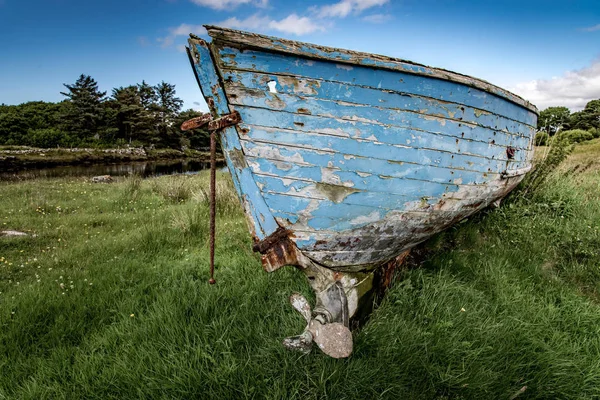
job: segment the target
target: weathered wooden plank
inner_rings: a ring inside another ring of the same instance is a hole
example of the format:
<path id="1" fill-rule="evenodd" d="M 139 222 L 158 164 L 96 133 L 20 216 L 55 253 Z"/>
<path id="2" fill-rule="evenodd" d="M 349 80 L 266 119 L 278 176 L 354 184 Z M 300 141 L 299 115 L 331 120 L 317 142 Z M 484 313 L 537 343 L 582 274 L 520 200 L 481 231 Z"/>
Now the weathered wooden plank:
<path id="1" fill-rule="evenodd" d="M 484 131 L 468 127 L 459 129 L 446 128 L 442 126 L 433 128 L 438 130 L 434 132 L 427 131 L 415 126 L 411 127 L 390 126 L 379 123 L 356 121 L 312 115 L 300 114 L 245 106 L 236 104 L 236 109 L 241 115 L 244 122 L 251 125 L 257 125 L 271 127 L 291 127 L 296 131 L 313 132 L 328 135 L 367 139 L 373 137 L 378 141 L 384 143 L 409 145 L 417 140 L 426 140 L 430 141 L 445 140 L 451 143 L 456 143 L 457 138 L 461 142 L 476 142 L 491 146 L 499 146 L 505 148 L 509 146 L 518 149 L 528 149 L 531 142 L 529 138 L 512 136 L 488 130 Z"/>
<path id="2" fill-rule="evenodd" d="M 293 220 L 303 219 L 307 221 L 315 217 L 324 217 L 333 220 L 351 220 L 363 216 L 370 215 L 375 211 L 384 215 L 395 209 L 376 207 L 372 204 L 364 204 L 360 205 L 341 202 L 336 202 L 329 200 L 318 200 L 294 196 L 289 196 L 271 193 L 265 193 L 264 196 L 267 203 L 271 208 L 276 217 L 291 215 Z M 397 211 L 404 208 L 404 203 L 398 205 Z M 379 198 L 386 197 L 380 194 Z"/>
<path id="3" fill-rule="evenodd" d="M 331 250 L 331 243 L 332 233 L 297 231 L 294 238 L 295 242 L 299 244 L 303 251 L 310 252 L 366 252 L 375 250 L 380 251 L 387 248 L 406 245 L 406 236 L 391 235 L 381 232 L 375 234 L 359 236 L 352 235 L 348 235 L 344 233 L 334 233 L 336 243 L 342 242 L 346 243 L 345 248 L 338 250 Z M 411 231 L 411 242 L 420 240 L 418 236 L 421 232 L 424 236 L 430 236 L 431 229 L 434 228 L 433 223 L 437 223 L 437 219 L 429 218 L 431 213 L 425 214 L 410 213 L 411 218 L 422 219 L 422 222 L 420 231 Z M 442 213 L 445 219 L 449 218 L 451 219 L 459 215 L 459 213 L 450 213 L 446 212 Z"/>
<path id="4" fill-rule="evenodd" d="M 495 181 L 486 185 L 447 185 L 431 182 L 406 180 L 405 185 L 399 187 L 391 185 L 387 187 L 383 184 L 378 187 L 371 189 L 364 182 L 351 187 L 340 184 L 336 185 L 293 178 L 286 178 L 256 173 L 255 178 L 265 197 L 268 193 L 276 195 L 293 196 L 310 199 L 329 200 L 335 203 L 342 203 L 362 205 L 372 205 L 388 209 L 396 209 L 419 208 L 436 203 L 441 199 L 451 199 L 468 200 L 472 196 L 485 194 L 495 182 L 502 182 L 502 180 Z M 285 202 L 290 200 L 285 198 L 279 201 Z M 423 190 L 418 190 L 419 186 Z"/>
<path id="5" fill-rule="evenodd" d="M 253 178 L 250 170 L 243 156 L 241 144 L 235 127 L 226 127 L 221 132 L 222 146 L 228 168 L 231 172 L 233 182 L 250 224 L 249 224 L 253 234 L 260 240 L 271 234 L 279 227 L 266 204 Z M 203 94 L 207 102 L 211 107 L 214 118 L 231 113 L 223 89 L 220 84 L 209 49 L 206 43 L 199 39 L 190 39 L 189 42 L 194 71 Z"/>
<path id="6" fill-rule="evenodd" d="M 273 92 L 313 99 L 341 101 L 374 107 L 406 111 L 474 124 L 496 130 L 527 135 L 533 127 L 517 121 L 511 120 L 500 115 L 458 104 L 411 94 L 401 93 L 389 90 L 381 90 L 372 88 L 321 80 L 299 78 L 288 75 L 278 75 L 232 70 L 224 70 L 223 74 L 226 90 L 234 91 L 244 88 L 256 93 L 262 91 L 266 93 Z"/>
<path id="7" fill-rule="evenodd" d="M 437 177 L 433 177 L 423 172 L 422 179 L 406 179 L 406 177 L 396 177 L 384 174 L 385 172 L 366 173 L 353 170 L 342 170 L 338 168 L 323 166 L 302 165 L 292 162 L 281 162 L 260 158 L 256 159 L 252 158 L 248 158 L 248 162 L 254 174 L 268 175 L 283 178 L 295 178 L 318 183 L 322 183 L 347 187 L 356 187 L 355 182 L 360 182 L 365 185 L 374 185 L 373 188 L 378 187 L 376 183 L 382 181 L 386 182 L 386 187 L 396 185 L 401 188 L 408 184 L 423 185 L 429 182 L 445 186 L 451 185 L 459 187 L 467 186 L 484 185 L 495 179 L 487 178 L 487 181 L 464 183 L 460 177 L 443 181 Z M 500 174 L 496 174 L 496 179 L 500 178 Z"/>
<path id="8" fill-rule="evenodd" d="M 503 187 L 497 187 L 495 192 L 490 191 L 488 195 L 480 198 L 469 195 L 468 191 L 449 193 L 432 198 L 428 201 L 420 200 L 400 204 L 395 208 L 375 207 L 375 202 L 362 205 L 350 204 L 328 200 L 320 200 L 269 193 L 265 193 L 265 198 L 276 218 L 295 231 L 310 230 L 318 231 L 325 230 L 332 232 L 341 232 L 358 228 L 369 225 L 377 225 L 387 218 L 394 223 L 392 215 L 400 222 L 399 216 L 410 217 L 420 216 L 424 212 L 436 214 L 444 214 L 446 219 L 451 219 L 458 213 L 470 214 L 474 210 L 486 205 L 502 191 Z M 379 204 L 389 205 L 384 193 L 379 193 Z M 465 198 L 459 199 L 449 197 L 456 194 Z M 475 194 L 479 191 L 470 187 L 469 191 Z"/>
<path id="9" fill-rule="evenodd" d="M 427 146 L 420 147 L 417 139 L 407 145 L 400 143 L 394 144 L 378 141 L 376 137 L 360 138 L 343 137 L 312 132 L 299 132 L 293 129 L 273 128 L 242 123 L 238 126 L 245 132 L 244 139 L 255 141 L 281 143 L 285 143 L 301 147 L 306 146 L 310 148 L 336 151 L 346 154 L 361 154 L 346 151 L 346 149 L 366 149 L 370 146 L 376 147 L 379 153 L 373 154 L 375 156 L 402 149 L 413 154 L 413 160 L 437 159 L 441 154 L 446 154 L 457 163 L 462 162 L 466 165 L 471 163 L 487 167 L 489 162 L 505 162 L 520 163 L 526 160 L 527 152 L 522 150 L 516 150 L 512 159 L 508 158 L 506 148 L 473 142 L 456 143 L 457 139 L 449 143 L 447 140 L 427 141 L 427 137 L 420 140 Z M 362 157 L 370 157 L 370 153 L 362 153 Z M 456 148 L 462 144 L 463 148 Z"/>
<path id="10" fill-rule="evenodd" d="M 457 185 L 412 180 L 399 180 L 395 178 L 387 179 L 374 179 L 370 182 L 358 181 L 354 182 L 349 180 L 341 181 L 351 186 L 345 186 L 341 183 L 337 184 L 338 188 L 324 188 L 322 189 L 317 187 L 318 182 L 291 177 L 285 178 L 262 174 L 254 173 L 255 179 L 264 192 L 269 191 L 284 193 L 296 194 L 303 193 L 309 197 L 317 196 L 321 193 L 322 198 L 328 199 L 327 189 L 342 191 L 345 187 L 347 192 L 343 192 L 337 196 L 350 195 L 357 191 L 361 191 L 377 193 L 384 196 L 388 194 L 394 194 L 420 198 L 438 197 L 448 192 L 453 192 L 459 190 Z M 336 176 L 339 178 L 344 177 L 349 178 L 352 173 L 350 172 L 340 171 Z"/>
<path id="11" fill-rule="evenodd" d="M 528 165 L 529 161 L 522 155 L 512 160 L 506 160 L 506 153 L 502 154 L 498 152 L 481 156 L 426 149 L 395 146 L 383 143 L 316 134 L 305 132 L 301 133 L 291 130 L 251 126 L 244 124 L 240 128 L 248 130 L 243 140 L 263 143 L 265 147 L 263 154 L 267 155 L 269 144 L 273 144 L 340 153 L 347 156 L 357 156 L 365 158 L 376 158 L 399 162 L 408 162 L 417 164 L 456 168 L 462 167 L 473 171 L 499 173 L 507 169 L 518 169 Z"/>
<path id="12" fill-rule="evenodd" d="M 462 85 L 454 82 L 399 72 L 360 66 L 348 66 L 333 62 L 323 61 L 250 50 L 241 51 L 228 47 L 219 48 L 220 66 L 225 69 L 242 70 L 254 72 L 287 75 L 313 79 L 322 79 L 334 82 L 357 85 L 385 90 L 389 90 L 440 99 L 502 115 L 506 117 L 532 126 L 536 125 L 536 114 L 529 110 L 503 98 L 472 87 Z"/>
<path id="13" fill-rule="evenodd" d="M 422 181 L 429 181 L 441 183 L 451 183 L 463 185 L 482 184 L 500 178 L 501 173 L 490 173 L 469 171 L 461 169 L 404 163 L 395 163 L 380 159 L 357 157 L 346 157 L 339 153 L 328 153 L 318 150 L 310 150 L 270 144 L 265 146 L 264 144 L 247 141 L 242 141 L 245 153 L 252 170 L 280 176 L 298 176 L 301 172 L 300 167 L 309 167 L 315 169 L 325 168 L 333 171 L 337 170 L 354 172 L 361 176 L 376 175 L 388 178 L 399 178 Z"/>
<path id="14" fill-rule="evenodd" d="M 343 202 L 336 202 L 329 200 L 320 200 L 270 193 L 265 193 L 265 199 L 271 208 L 275 216 L 282 225 L 293 228 L 296 232 L 305 229 L 339 231 L 353 229 L 370 224 L 376 224 L 392 212 L 396 216 L 401 215 L 407 217 L 421 217 L 428 213 L 444 214 L 444 219 L 452 219 L 455 215 L 476 209 L 487 204 L 485 200 L 471 198 L 467 195 L 467 199 L 456 199 L 444 196 L 426 201 L 399 202 L 394 209 L 385 195 L 381 194 L 377 197 L 373 196 L 375 201 L 360 205 Z M 388 207 L 377 207 L 383 205 Z"/>
<path id="15" fill-rule="evenodd" d="M 459 138 L 401 128 L 389 128 L 381 126 L 375 126 L 371 131 L 362 131 L 355 129 L 342 129 L 322 128 L 312 132 L 305 126 L 300 127 L 293 123 L 289 113 L 281 113 L 273 112 L 263 115 L 265 119 L 261 120 L 252 116 L 253 110 L 243 109 L 240 113 L 250 118 L 240 125 L 240 131 L 243 137 L 259 140 L 254 135 L 254 131 L 259 130 L 295 132 L 296 136 L 312 137 L 318 135 L 323 140 L 332 137 L 337 140 L 341 139 L 348 142 L 355 141 L 362 143 L 369 142 L 388 145 L 392 146 L 419 149 L 438 152 L 448 152 L 452 154 L 501 160 L 508 160 L 507 147 L 495 144 L 466 140 Z M 511 146 L 514 150 L 512 160 L 521 161 L 527 158 L 527 147 L 515 147 Z M 259 124 L 252 124 L 255 120 Z"/>
<path id="16" fill-rule="evenodd" d="M 232 43 L 248 48 L 256 48 L 285 53 L 298 55 L 330 61 L 339 61 L 345 63 L 363 65 L 388 69 L 398 72 L 406 72 L 412 74 L 436 78 L 476 88 L 481 91 L 488 92 L 533 111 L 537 113 L 537 108 L 527 101 L 501 88 L 479 79 L 445 70 L 433 68 L 407 61 L 389 57 L 340 49 L 331 48 L 260 35 L 207 25 L 208 32 L 217 42 Z"/>
<path id="17" fill-rule="evenodd" d="M 366 187 L 374 188 L 370 190 L 350 188 L 339 185 L 324 184 L 317 182 L 306 182 L 301 179 L 297 182 L 293 182 L 291 178 L 295 174 L 290 174 L 287 178 L 265 175 L 255 171 L 267 203 L 276 217 L 286 218 L 295 223 L 300 218 L 326 217 L 332 219 L 351 219 L 370 214 L 376 207 L 385 211 L 395 211 L 418 208 L 427 209 L 443 200 L 447 208 L 458 201 L 462 202 L 466 199 L 459 199 L 455 198 L 457 192 L 446 190 L 436 193 L 427 182 L 422 183 L 422 190 L 411 190 L 399 193 L 393 193 L 379 192 L 376 184 L 365 182 Z M 469 192 L 467 185 L 458 185 L 462 191 L 463 196 L 470 196 L 487 189 L 487 185 L 481 185 Z M 298 174 L 300 178 L 310 174 Z M 405 188 L 401 186 L 396 189 L 401 191 Z M 473 202 L 481 202 L 476 197 Z"/>
<path id="18" fill-rule="evenodd" d="M 427 207 L 439 202 L 439 198 L 421 197 L 409 194 L 400 194 L 363 191 L 346 192 L 342 189 L 332 188 L 307 182 L 298 193 L 296 189 L 302 185 L 297 184 L 286 192 L 276 190 L 282 187 L 264 187 L 263 196 L 272 204 L 272 208 L 285 212 L 293 213 L 290 209 L 291 205 L 303 206 L 296 211 L 300 212 L 310 206 L 324 204 L 333 208 L 335 204 L 341 204 L 342 209 L 347 206 L 356 206 L 382 209 L 386 211 L 401 210 L 418 203 L 420 207 Z M 260 182 L 272 182 L 278 179 L 289 182 L 289 180 L 266 176 Z M 455 201 L 459 200 L 442 196 L 449 201 Z M 297 217 L 290 220 L 297 221 Z M 286 201 L 290 204 L 282 204 Z M 279 202 L 284 206 L 278 206 Z"/>
<path id="19" fill-rule="evenodd" d="M 511 140 L 517 140 L 516 147 L 522 147 L 531 136 L 514 134 L 502 131 L 497 131 L 477 125 L 442 118 L 434 116 L 397 110 L 371 107 L 338 101 L 331 101 L 306 98 L 291 95 L 266 92 L 252 92 L 247 89 L 237 87 L 233 89 L 229 85 L 227 93 L 232 104 L 243 106 L 255 107 L 297 114 L 305 114 L 380 125 L 422 130 L 433 133 L 440 133 L 451 136 L 455 136 L 468 130 L 472 130 L 472 135 L 479 135 L 483 137 L 492 137 L 490 142 L 499 136 L 505 136 Z"/>
<path id="20" fill-rule="evenodd" d="M 414 136 L 432 140 L 445 140 L 445 143 L 456 143 L 456 139 L 462 139 L 462 134 L 470 130 L 470 136 L 479 135 L 484 138 L 491 138 L 486 145 L 499 150 L 502 146 L 496 144 L 496 140 L 508 142 L 508 145 L 517 149 L 527 148 L 529 138 L 521 137 L 516 137 L 500 132 L 481 127 L 433 117 L 393 110 L 384 110 L 375 108 L 344 104 L 326 101 L 306 100 L 281 94 L 277 95 L 269 94 L 263 98 L 247 95 L 239 96 L 232 100 L 232 104 L 268 109 L 272 108 L 289 113 L 300 114 L 308 114 L 356 122 L 360 122 L 379 127 L 379 133 L 392 133 L 392 135 L 385 135 L 381 138 L 393 143 L 402 145 L 401 137 L 394 137 L 392 132 L 384 129 L 394 127 L 406 131 L 414 131 L 418 130 L 424 134 L 418 135 L 416 131 Z M 276 125 L 280 127 L 291 127 L 276 118 L 290 119 L 283 113 L 274 113 L 267 119 L 266 125 Z M 354 136 L 359 136 L 363 139 L 378 139 L 375 135 L 368 130 L 364 131 L 354 129 Z M 454 140 L 447 140 L 448 136 L 454 136 Z M 297 124 L 290 128 L 297 130 Z M 426 133 L 431 133 L 437 136 L 426 135 Z M 412 140 L 409 136 L 403 140 Z M 336 134 L 334 130 L 328 134 Z M 271 107 L 272 103 L 276 105 Z"/>
<path id="21" fill-rule="evenodd" d="M 473 204 L 481 204 L 497 192 L 489 192 L 490 188 L 484 187 L 465 189 L 455 192 L 447 192 L 439 196 L 428 196 L 417 193 L 402 193 L 398 194 L 359 190 L 347 190 L 343 188 L 321 185 L 306 181 L 257 175 L 257 179 L 272 210 L 278 210 L 289 213 L 289 215 L 278 215 L 296 224 L 303 211 L 318 208 L 322 205 L 331 208 L 340 203 L 343 210 L 346 206 L 365 206 L 381 209 L 385 212 L 392 211 L 419 211 L 430 210 L 435 207 L 451 210 L 464 206 L 470 209 Z M 501 192 L 504 188 L 504 183 L 495 186 L 494 190 Z M 292 213 L 290 208 L 293 205 L 300 207 Z"/>

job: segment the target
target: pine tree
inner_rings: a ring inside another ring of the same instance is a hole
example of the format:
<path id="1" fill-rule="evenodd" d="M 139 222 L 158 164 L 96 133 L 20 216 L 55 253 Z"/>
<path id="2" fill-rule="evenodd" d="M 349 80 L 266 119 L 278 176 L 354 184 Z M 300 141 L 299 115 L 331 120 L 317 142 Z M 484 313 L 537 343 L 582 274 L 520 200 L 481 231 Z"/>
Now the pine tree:
<path id="1" fill-rule="evenodd" d="M 138 86 L 129 86 L 125 87 L 114 88 L 112 92 L 112 99 L 116 113 L 116 126 L 118 130 L 118 137 L 125 139 L 130 143 L 134 140 L 142 139 L 144 134 L 143 130 L 145 111 L 142 105 Z"/>
<path id="2" fill-rule="evenodd" d="M 143 109 L 143 114 L 139 126 L 140 132 L 146 139 L 146 141 L 154 143 L 159 142 L 159 131 L 158 127 L 159 123 L 158 116 L 158 107 L 157 102 L 158 98 L 155 89 L 155 87 L 150 85 L 143 80 L 142 83 L 137 85 L 141 105 Z"/>
<path id="3" fill-rule="evenodd" d="M 73 133 L 81 139 L 85 139 L 98 138 L 104 121 L 104 112 L 103 103 L 105 99 L 106 92 L 100 92 L 97 83 L 92 77 L 82 74 L 73 85 L 63 84 L 69 91 L 60 93 L 68 98 L 69 105 L 68 110 L 64 117 L 66 125 L 65 129 Z"/>
<path id="4" fill-rule="evenodd" d="M 157 95 L 154 87 L 148 84 L 143 80 L 141 84 L 137 84 L 137 86 L 141 104 L 144 109 L 150 111 L 154 111 L 156 107 Z"/>
<path id="5" fill-rule="evenodd" d="M 174 121 L 176 117 L 181 109 L 183 102 L 180 98 L 176 97 L 175 85 L 170 84 L 163 81 L 154 87 L 157 98 L 157 103 L 158 131 L 164 144 L 170 146 L 178 145 L 181 134 L 179 128 L 174 126 Z"/>

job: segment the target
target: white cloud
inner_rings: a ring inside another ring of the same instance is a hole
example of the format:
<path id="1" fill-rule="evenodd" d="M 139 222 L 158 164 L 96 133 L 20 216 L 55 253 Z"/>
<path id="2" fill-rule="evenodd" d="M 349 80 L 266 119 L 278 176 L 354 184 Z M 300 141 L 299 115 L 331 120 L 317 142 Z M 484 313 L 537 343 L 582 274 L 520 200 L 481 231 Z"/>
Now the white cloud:
<path id="1" fill-rule="evenodd" d="M 597 25 L 589 27 L 582 28 L 581 30 L 588 32 L 599 31 L 600 31 L 600 24 L 597 24 Z"/>
<path id="2" fill-rule="evenodd" d="M 302 35 L 310 33 L 317 31 L 325 31 L 325 27 L 321 24 L 317 24 L 307 17 L 300 17 L 294 13 L 279 21 L 274 20 L 269 23 L 269 27 L 274 30 L 282 32 L 289 33 L 297 35 Z"/>
<path id="3" fill-rule="evenodd" d="M 309 9 L 313 18 L 293 13 L 280 20 L 274 20 L 267 16 L 257 13 L 243 19 L 233 16 L 214 25 L 252 31 L 274 31 L 292 34 L 299 36 L 319 31 L 324 32 L 331 26 L 331 22 L 323 23 L 323 19 L 336 17 L 343 18 L 351 14 L 357 15 L 368 9 L 388 3 L 391 0 L 342 0 L 334 4 L 310 7 Z M 246 4 L 264 8 L 268 5 L 269 0 L 189 0 L 198 5 L 208 7 L 218 10 L 233 9 L 239 5 Z M 169 35 L 157 39 L 163 48 L 173 46 L 177 37 L 194 33 L 198 35 L 206 34 L 205 28 L 200 25 L 190 25 L 184 23 L 177 27 L 169 28 Z M 364 21 L 374 23 L 383 23 L 392 17 L 381 14 L 373 14 L 363 18 Z"/>
<path id="4" fill-rule="evenodd" d="M 317 24 L 307 17 L 300 17 L 294 13 L 281 20 L 275 20 L 257 13 L 244 19 L 240 19 L 236 17 L 231 17 L 214 25 L 231 28 L 255 31 L 275 31 L 297 35 L 302 35 L 318 31 L 325 31 L 325 27 L 322 23 Z M 206 34 L 206 29 L 200 25 L 192 25 L 183 23 L 177 27 L 169 28 L 169 35 L 157 39 L 163 48 L 170 47 L 175 44 L 176 39 L 181 36 L 187 36 L 190 32 L 199 35 Z M 184 47 L 178 44 L 177 48 L 180 50 Z"/>
<path id="5" fill-rule="evenodd" d="M 198 5 L 207 7 L 212 8 L 216 10 L 230 10 L 234 9 L 240 5 L 247 4 L 251 4 L 257 7 L 263 8 L 267 6 L 269 0 L 190 0 L 194 3 Z"/>
<path id="6" fill-rule="evenodd" d="M 366 16 L 362 18 L 363 21 L 371 23 L 379 24 L 384 23 L 392 19 L 392 16 L 389 14 L 372 14 Z"/>
<path id="7" fill-rule="evenodd" d="M 183 23 L 177 27 L 169 28 L 169 35 L 162 38 L 158 38 L 157 40 L 163 48 L 169 47 L 174 44 L 175 39 L 179 36 L 186 36 L 192 33 L 199 35 L 206 34 L 206 29 L 201 25 L 192 25 Z"/>
<path id="8" fill-rule="evenodd" d="M 343 18 L 352 13 L 359 14 L 365 10 L 377 6 L 381 6 L 389 2 L 389 0 L 342 0 L 336 3 L 319 7 L 313 7 L 312 10 L 317 16 L 321 18 L 336 17 Z"/>
<path id="9" fill-rule="evenodd" d="M 323 24 L 317 24 L 307 17 L 300 17 L 294 13 L 279 21 L 273 20 L 266 16 L 262 16 L 258 13 L 241 20 L 236 17 L 232 17 L 216 24 L 216 25 L 230 28 L 252 30 L 271 30 L 298 35 L 302 35 L 318 31 L 325 31 Z"/>
<path id="10" fill-rule="evenodd" d="M 588 66 L 579 70 L 569 71 L 565 72 L 562 76 L 549 79 L 542 79 L 525 82 L 518 84 L 510 90 L 520 95 L 534 104 L 541 110 L 553 106 L 565 106 L 574 111 L 582 110 L 589 101 L 600 98 L 600 58 Z"/>
<path id="11" fill-rule="evenodd" d="M 259 30 L 269 25 L 271 21 L 269 17 L 259 15 L 258 13 L 241 20 L 236 17 L 232 17 L 220 22 L 216 23 L 215 25 L 223 27 L 246 30 Z"/>

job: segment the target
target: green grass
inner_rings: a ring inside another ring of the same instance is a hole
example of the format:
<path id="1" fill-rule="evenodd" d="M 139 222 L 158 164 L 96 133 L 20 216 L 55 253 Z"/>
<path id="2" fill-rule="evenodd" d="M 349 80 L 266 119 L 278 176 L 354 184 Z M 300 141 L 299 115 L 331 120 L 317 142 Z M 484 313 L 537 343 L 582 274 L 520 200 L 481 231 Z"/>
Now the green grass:
<path id="1" fill-rule="evenodd" d="M 501 209 L 487 211 L 431 239 L 421 248 L 425 259 L 420 267 L 399 272 L 397 281 L 364 327 L 355 334 L 355 352 L 348 360 L 333 360 L 316 351 L 306 356 L 285 351 L 279 341 L 304 329 L 302 319 L 288 306 L 287 296 L 295 290 L 311 296 L 303 275 L 289 267 L 271 274 L 262 273 L 258 256 L 253 254 L 243 215 L 226 176 L 220 174 L 216 286 L 208 285 L 208 236 L 207 175 L 121 180 L 114 184 L 90 184 L 83 180 L 42 180 L 0 184 L 0 227 L 36 233 L 29 238 L 0 238 L 0 398 L 421 398 L 425 399 L 594 398 L 600 396 L 600 174 L 594 161 L 600 153 L 600 141 L 578 146 L 558 173 L 526 197 L 512 196 Z"/>

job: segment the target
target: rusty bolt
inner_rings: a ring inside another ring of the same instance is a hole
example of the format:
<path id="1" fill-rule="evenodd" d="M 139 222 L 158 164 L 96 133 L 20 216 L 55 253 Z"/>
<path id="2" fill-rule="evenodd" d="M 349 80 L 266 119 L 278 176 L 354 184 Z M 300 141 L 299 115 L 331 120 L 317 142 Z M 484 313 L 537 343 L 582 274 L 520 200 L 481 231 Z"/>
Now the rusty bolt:
<path id="1" fill-rule="evenodd" d="M 510 146 L 508 146 L 506 151 L 508 159 L 514 159 L 515 153 L 516 153 L 516 149 L 514 147 Z"/>

